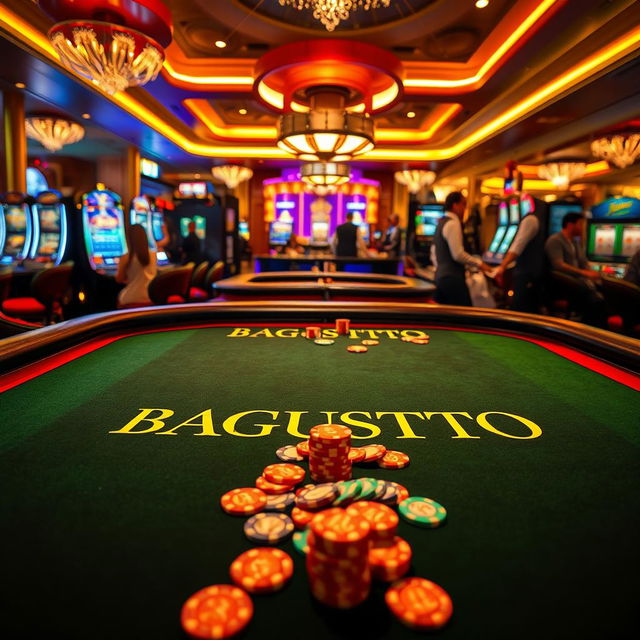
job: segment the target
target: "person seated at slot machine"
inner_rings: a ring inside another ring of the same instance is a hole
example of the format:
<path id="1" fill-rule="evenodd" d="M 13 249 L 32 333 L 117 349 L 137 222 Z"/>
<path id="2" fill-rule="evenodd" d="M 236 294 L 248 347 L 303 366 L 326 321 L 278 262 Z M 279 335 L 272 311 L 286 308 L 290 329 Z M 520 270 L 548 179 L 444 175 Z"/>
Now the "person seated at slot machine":
<path id="1" fill-rule="evenodd" d="M 399 256 L 401 249 L 402 231 L 399 225 L 400 221 L 400 217 L 398 214 L 389 215 L 389 223 L 382 244 L 381 250 L 387 253 L 389 258 L 395 258 Z"/>
<path id="2" fill-rule="evenodd" d="M 145 230 L 140 224 L 135 224 L 130 227 L 127 238 L 129 253 L 121 256 L 115 278 L 116 282 L 126 285 L 118 294 L 118 308 L 150 305 L 151 301 L 148 294 L 148 288 L 149 284 L 157 274 L 157 257 L 155 251 L 149 249 L 149 241 Z"/>
<path id="3" fill-rule="evenodd" d="M 472 301 L 465 277 L 465 268 L 474 267 L 486 273 L 491 271 L 491 267 L 464 250 L 462 224 L 467 204 L 467 200 L 461 192 L 451 192 L 445 200 L 445 215 L 439 220 L 434 237 L 432 253 L 434 257 L 436 266 L 435 277 L 436 291 L 435 298 L 438 303 L 465 306 L 472 306 Z"/>
<path id="4" fill-rule="evenodd" d="M 305 253 L 304 247 L 299 240 L 297 235 L 292 232 L 289 237 L 289 238 L 285 247 L 285 252 L 287 256 L 292 257 L 296 257 Z"/>
<path id="5" fill-rule="evenodd" d="M 584 231 L 584 214 L 572 212 L 565 215 L 562 220 L 562 229 L 548 238 L 545 244 L 545 252 L 551 269 L 569 276 L 575 280 L 576 287 L 571 293 L 575 305 L 582 314 L 585 323 L 601 327 L 606 327 L 606 310 L 604 298 L 597 288 L 597 284 L 600 280 L 600 275 L 597 271 L 590 269 L 584 249 L 581 243 Z"/>
<path id="6" fill-rule="evenodd" d="M 346 221 L 337 227 L 335 232 L 330 242 L 331 250 L 336 257 L 367 257 L 369 254 L 365 243 L 363 239 L 358 226 L 353 223 L 353 212 L 349 211 L 346 215 Z"/>
<path id="7" fill-rule="evenodd" d="M 182 259 L 182 264 L 187 264 L 192 262 L 199 265 L 204 259 L 201 240 L 196 233 L 196 224 L 193 220 L 188 223 L 188 235 L 183 239 L 181 247 Z"/>

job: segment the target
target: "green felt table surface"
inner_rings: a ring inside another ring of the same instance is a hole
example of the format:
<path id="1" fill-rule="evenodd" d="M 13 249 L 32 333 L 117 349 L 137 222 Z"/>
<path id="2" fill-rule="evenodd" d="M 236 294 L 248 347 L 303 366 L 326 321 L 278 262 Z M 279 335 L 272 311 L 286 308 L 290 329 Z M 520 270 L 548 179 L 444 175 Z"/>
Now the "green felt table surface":
<path id="1" fill-rule="evenodd" d="M 401 342 L 394 333 L 380 335 L 380 344 L 364 354 L 347 353 L 345 346 L 359 341 L 343 337 L 325 348 L 299 337 L 230 337 L 232 326 L 169 331 L 125 337 L 5 392 L 1 397 L 0 464 L 3 471 L 0 497 L 5 556 L 2 584 L 5 637 L 124 638 L 183 638 L 178 617 L 184 600 L 206 585 L 230 582 L 228 568 L 233 559 L 253 545 L 242 534 L 243 519 L 226 515 L 219 507 L 220 496 L 229 489 L 252 485 L 280 446 L 299 441 L 312 425 L 328 421 L 352 423 L 354 444 L 380 443 L 411 455 L 411 465 L 402 471 L 354 467 L 354 476 L 393 479 L 409 488 L 410 493 L 435 499 L 449 510 L 445 526 L 427 531 L 401 521 L 399 534 L 413 546 L 412 574 L 433 580 L 448 591 L 455 605 L 452 621 L 436 635 L 443 638 L 607 638 L 631 636 L 637 620 L 640 406 L 636 391 L 526 341 L 511 337 L 434 329 L 427 347 Z M 375 585 L 366 604 L 347 612 L 326 609 L 310 597 L 303 560 L 290 541 L 281 546 L 294 557 L 295 571 L 291 584 L 277 594 L 254 597 L 255 615 L 242 638 L 396 638 L 420 636 L 397 622 L 384 606 L 385 585 Z M 144 408 L 150 417 L 167 416 L 161 423 L 134 422 Z M 461 412 L 455 429 L 442 412 Z"/>

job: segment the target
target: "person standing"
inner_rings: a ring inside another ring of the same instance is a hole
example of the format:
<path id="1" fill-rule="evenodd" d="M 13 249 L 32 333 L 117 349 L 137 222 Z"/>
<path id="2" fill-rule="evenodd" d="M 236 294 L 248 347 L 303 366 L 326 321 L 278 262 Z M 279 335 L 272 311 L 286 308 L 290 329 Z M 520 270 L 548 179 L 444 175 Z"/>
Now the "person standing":
<path id="1" fill-rule="evenodd" d="M 540 310 L 543 278 L 545 265 L 545 225 L 541 215 L 540 209 L 537 207 L 522 218 L 515 237 L 509 249 L 494 273 L 499 286 L 503 286 L 503 274 L 512 262 L 516 262 L 513 274 L 513 286 L 514 294 L 511 308 L 516 311 L 536 313 Z"/>
<path id="2" fill-rule="evenodd" d="M 400 218 L 398 214 L 394 214 L 389 217 L 389 225 L 386 231 L 382 247 L 382 250 L 386 252 L 389 258 L 397 258 L 400 254 L 401 246 L 402 232 L 399 226 Z"/>
<path id="3" fill-rule="evenodd" d="M 445 215 L 439 220 L 433 240 L 434 250 L 437 265 L 435 275 L 436 293 L 435 298 L 438 303 L 455 305 L 472 306 L 471 298 L 465 279 L 465 267 L 475 267 L 485 272 L 489 271 L 490 267 L 477 258 L 466 252 L 463 245 L 462 223 L 467 204 L 466 197 L 460 192 L 451 192 L 445 200 Z"/>
<path id="4" fill-rule="evenodd" d="M 192 262 L 199 265 L 204 259 L 201 240 L 196 233 L 196 223 L 192 221 L 188 223 L 188 235 L 183 240 L 181 248 L 182 258 L 182 264 L 187 264 Z"/>
<path id="5" fill-rule="evenodd" d="M 150 305 L 151 301 L 148 294 L 148 288 L 149 284 L 157 274 L 157 261 L 156 252 L 149 249 L 149 240 L 144 228 L 139 224 L 135 224 L 130 227 L 127 240 L 128 240 L 129 253 L 123 255 L 120 259 L 115 279 L 119 283 L 126 285 L 118 294 L 118 308 Z"/>
<path id="6" fill-rule="evenodd" d="M 353 223 L 353 213 L 349 211 L 346 215 L 346 221 L 337 227 L 333 238 L 331 244 L 333 251 L 336 257 L 357 257 L 361 255 L 367 256 L 368 252 L 366 246 L 359 232 L 359 227 Z"/>

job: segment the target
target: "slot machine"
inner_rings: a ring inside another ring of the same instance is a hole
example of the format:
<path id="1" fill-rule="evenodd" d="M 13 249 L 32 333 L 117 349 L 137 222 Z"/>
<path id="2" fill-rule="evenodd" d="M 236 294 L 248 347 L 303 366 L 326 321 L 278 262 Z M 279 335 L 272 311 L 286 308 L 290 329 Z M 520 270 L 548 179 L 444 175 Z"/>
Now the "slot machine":
<path id="1" fill-rule="evenodd" d="M 162 224 L 163 224 L 162 213 L 155 210 L 146 196 L 142 195 L 132 199 L 130 209 L 130 224 L 139 224 L 145 229 L 149 242 L 149 248 L 156 253 L 158 266 L 165 266 L 169 264 L 169 260 L 164 250 L 158 250 L 157 241 L 163 239 Z M 160 237 L 156 237 L 158 233 Z"/>
<path id="2" fill-rule="evenodd" d="M 29 257 L 33 241 L 34 227 L 33 213 L 26 201 L 26 196 L 18 192 L 7 192 L 2 199 L 0 222 L 0 265 L 15 265 L 22 262 Z"/>
<path id="3" fill-rule="evenodd" d="M 439 221 L 445 214 L 444 204 L 438 203 L 424 203 L 413 202 L 410 210 L 409 225 L 409 237 L 412 244 L 412 251 L 408 251 L 413 254 L 418 265 L 425 266 L 431 264 L 430 252 L 437 226 Z"/>
<path id="4" fill-rule="evenodd" d="M 66 206 L 62 201 L 60 192 L 48 190 L 38 194 L 32 207 L 34 226 L 33 240 L 29 258 L 40 265 L 59 265 L 67 254 L 69 233 Z"/>

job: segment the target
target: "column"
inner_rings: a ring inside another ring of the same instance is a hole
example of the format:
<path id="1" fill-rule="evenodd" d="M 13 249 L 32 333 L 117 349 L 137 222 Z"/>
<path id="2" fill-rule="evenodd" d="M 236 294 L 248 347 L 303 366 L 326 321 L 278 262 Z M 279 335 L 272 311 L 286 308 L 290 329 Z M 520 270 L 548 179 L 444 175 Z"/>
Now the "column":
<path id="1" fill-rule="evenodd" d="M 7 191 L 13 191 L 26 192 L 26 180 L 27 158 L 25 123 L 24 98 L 22 92 L 12 91 L 4 91 L 3 96 L 3 138 L 5 153 L 4 163 L 5 167 L 5 186 Z"/>

